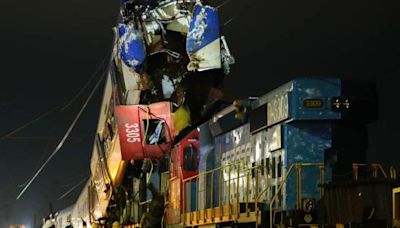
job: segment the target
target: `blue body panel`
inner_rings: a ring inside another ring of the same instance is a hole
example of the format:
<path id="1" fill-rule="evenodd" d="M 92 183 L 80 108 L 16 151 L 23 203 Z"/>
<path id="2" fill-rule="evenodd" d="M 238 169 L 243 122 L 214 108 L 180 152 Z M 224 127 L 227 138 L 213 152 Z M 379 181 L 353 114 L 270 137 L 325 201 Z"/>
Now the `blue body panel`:
<path id="1" fill-rule="evenodd" d="M 283 125 L 283 143 L 286 155 L 285 170 L 287 171 L 293 163 L 317 163 L 319 162 L 324 163 L 324 158 L 325 150 L 331 147 L 331 137 L 332 129 L 330 123 L 311 123 L 302 121 L 300 122 L 293 122 Z M 320 188 L 317 186 L 320 184 L 319 167 L 304 167 L 302 170 L 302 198 L 316 199 L 317 201 L 320 197 Z M 288 178 L 286 186 L 286 209 L 291 210 L 295 208 L 296 202 L 296 189 L 297 185 L 296 180 L 296 173 L 294 169 Z M 331 167 L 325 167 L 325 180 L 330 181 Z"/>
<path id="2" fill-rule="evenodd" d="M 297 79 L 289 82 L 266 94 L 252 103 L 252 108 L 256 108 L 266 103 L 268 104 L 268 111 L 267 116 L 268 126 L 271 126 L 280 122 L 290 120 L 332 120 L 341 118 L 340 112 L 332 111 L 331 104 L 332 97 L 339 97 L 341 94 L 341 81 L 338 79 L 310 79 L 305 78 L 301 79 Z M 318 99 L 322 101 L 322 107 L 305 107 L 304 101 L 308 99 Z"/>
<path id="3" fill-rule="evenodd" d="M 277 162 L 281 157 L 283 166 L 281 177 L 272 177 L 274 184 L 267 194 L 270 198 L 277 189 L 288 170 L 293 163 L 325 163 L 325 150 L 330 148 L 332 143 L 332 120 L 337 120 L 341 118 L 341 113 L 333 110 L 331 106 L 332 98 L 341 97 L 341 83 L 340 79 L 322 79 L 304 78 L 291 81 L 268 93 L 252 103 L 252 107 L 256 108 L 267 103 L 267 135 L 269 136 L 266 142 L 268 145 L 268 150 L 265 157 L 269 159 L 272 166 L 278 172 Z M 308 198 L 319 200 L 320 196 L 319 186 L 320 182 L 319 167 L 304 167 L 302 170 L 302 198 Z M 293 169 L 283 189 L 282 196 L 282 201 L 278 200 L 274 207 L 284 210 L 292 210 L 296 208 L 296 191 L 297 187 L 296 178 L 296 171 Z M 332 172 L 330 164 L 325 164 L 325 181 L 330 181 Z M 317 101 L 317 106 L 307 106 L 305 103 L 310 100 Z M 273 164 L 270 160 L 274 160 Z"/>
<path id="4" fill-rule="evenodd" d="M 341 81 L 338 79 L 299 79 L 293 81 L 293 89 L 290 93 L 289 98 L 290 106 L 289 110 L 291 118 L 299 120 L 316 119 L 340 119 L 340 113 L 330 110 L 331 100 L 332 97 L 339 97 L 341 94 Z M 321 99 L 323 106 L 320 108 L 308 108 L 304 107 L 304 100 L 309 99 Z"/>
<path id="5" fill-rule="evenodd" d="M 194 53 L 201 49 L 212 42 L 220 37 L 218 12 L 215 8 L 208 6 L 204 6 L 197 4 L 194 9 L 193 17 L 190 25 L 186 43 L 186 49 L 189 54 Z"/>
<path id="6" fill-rule="evenodd" d="M 127 66 L 132 67 L 136 69 L 140 67 L 146 57 L 146 52 L 142 33 L 134 28 L 131 24 L 127 25 L 123 24 L 119 24 L 118 30 L 120 38 L 119 43 L 119 52 L 123 61 Z"/>
<path id="7" fill-rule="evenodd" d="M 341 83 L 339 79 L 298 79 L 288 83 L 290 87 L 285 87 L 283 91 L 287 92 L 288 101 L 287 114 L 286 118 L 280 123 L 282 126 L 282 146 L 284 150 L 284 169 L 283 173 L 286 173 L 292 164 L 297 162 L 304 163 L 324 163 L 325 159 L 325 150 L 331 148 L 332 136 L 332 128 L 329 120 L 341 119 L 341 113 L 331 110 L 331 98 L 341 96 Z M 304 167 L 302 170 L 302 198 L 309 198 L 318 200 L 320 197 L 320 188 L 317 186 L 320 184 L 319 167 Z M 287 181 L 284 193 L 285 210 L 293 210 L 296 206 L 296 172 L 293 170 Z M 318 107 L 306 107 L 304 103 L 308 99 L 315 99 L 322 101 L 322 105 Z M 331 167 L 328 165 L 325 169 L 325 180 L 330 182 Z"/>

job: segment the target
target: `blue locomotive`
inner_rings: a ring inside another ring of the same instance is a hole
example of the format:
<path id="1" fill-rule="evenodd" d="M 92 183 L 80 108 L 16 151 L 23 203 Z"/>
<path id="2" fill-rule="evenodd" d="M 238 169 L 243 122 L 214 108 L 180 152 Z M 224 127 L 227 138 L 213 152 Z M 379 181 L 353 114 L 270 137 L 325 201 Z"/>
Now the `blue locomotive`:
<path id="1" fill-rule="evenodd" d="M 365 82 L 344 81 L 339 79 L 320 79 L 304 78 L 291 81 L 260 97 L 238 101 L 215 114 L 207 121 L 198 127 L 199 155 L 198 174 L 182 179 L 184 195 L 182 206 L 183 224 L 194 226 L 218 223 L 234 223 L 238 224 L 254 222 L 260 224 L 303 224 L 322 223 L 318 210 L 320 200 L 324 193 L 324 184 L 349 178 L 340 174 L 352 169 L 351 163 L 365 163 L 366 125 L 376 119 L 376 94 L 373 85 Z M 363 139 L 358 139 L 361 133 Z"/>

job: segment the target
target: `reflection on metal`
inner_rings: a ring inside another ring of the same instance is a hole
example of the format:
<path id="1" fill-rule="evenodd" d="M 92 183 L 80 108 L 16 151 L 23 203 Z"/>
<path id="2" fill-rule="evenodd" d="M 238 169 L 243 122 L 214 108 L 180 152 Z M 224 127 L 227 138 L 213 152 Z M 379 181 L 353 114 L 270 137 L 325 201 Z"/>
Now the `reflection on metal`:
<path id="1" fill-rule="evenodd" d="M 270 102 L 268 102 L 267 111 L 267 117 L 268 125 L 271 125 L 281 121 L 289 117 L 289 110 L 288 105 L 289 107 L 288 99 L 288 95 L 286 92 L 285 94 L 278 96 Z"/>
<path id="2" fill-rule="evenodd" d="M 271 152 L 276 150 L 281 149 L 282 145 L 282 139 L 281 125 L 279 124 L 274 126 L 269 129 L 267 134 L 269 145 L 269 151 Z"/>

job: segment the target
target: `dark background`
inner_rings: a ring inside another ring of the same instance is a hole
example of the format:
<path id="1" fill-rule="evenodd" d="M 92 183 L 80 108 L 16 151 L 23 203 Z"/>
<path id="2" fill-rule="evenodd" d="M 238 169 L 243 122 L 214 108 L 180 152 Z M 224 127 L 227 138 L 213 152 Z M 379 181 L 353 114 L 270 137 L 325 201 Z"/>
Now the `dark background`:
<path id="1" fill-rule="evenodd" d="M 260 95 L 300 75 L 321 76 L 335 76 L 347 79 L 368 79 L 376 82 L 379 95 L 379 120 L 370 126 L 370 137 L 368 155 L 369 160 L 399 166 L 399 154 L 397 146 L 397 130 L 400 126 L 397 120 L 400 113 L 398 109 L 398 84 L 400 56 L 400 21 L 398 17 L 400 8 L 395 1 L 372 0 L 368 1 L 320 1 L 300 1 L 232 0 L 220 8 L 221 23 L 230 48 L 236 59 L 231 75 L 226 78 L 225 85 L 228 92 L 237 97 Z M 41 114 L 73 98 L 92 75 L 110 51 L 113 36 L 111 28 L 115 25 L 119 7 L 119 1 L 104 0 L 32 1 L 0 1 L 0 51 L 1 55 L 0 124 L 0 136 Z M 0 228 L 7 227 L 11 223 L 32 223 L 34 218 L 41 219 L 49 210 L 49 202 L 57 210 L 73 203 L 79 193 L 79 188 L 61 200 L 57 199 L 89 174 L 89 163 L 102 92 L 99 90 L 78 123 L 69 140 L 39 176 L 19 201 L 15 200 L 23 184 L 49 155 L 65 132 L 88 94 L 87 89 L 67 110 L 57 112 L 19 133 L 15 137 L 0 141 Z M 209 1 L 219 4 L 223 1 Z"/>

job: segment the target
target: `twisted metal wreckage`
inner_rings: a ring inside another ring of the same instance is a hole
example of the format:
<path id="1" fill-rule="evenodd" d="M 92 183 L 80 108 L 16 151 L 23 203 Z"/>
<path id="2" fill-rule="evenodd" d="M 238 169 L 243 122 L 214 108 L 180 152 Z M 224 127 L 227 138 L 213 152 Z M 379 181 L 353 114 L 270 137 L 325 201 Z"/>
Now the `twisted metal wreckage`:
<path id="1" fill-rule="evenodd" d="M 218 13 L 216 9 L 199 1 L 190 0 L 184 1 L 141 1 L 133 0 L 123 2 L 121 8 L 121 18 L 116 32 L 119 38 L 114 53 L 114 58 L 117 62 L 118 69 L 123 72 L 126 90 L 126 104 L 151 103 L 166 100 L 172 101 L 175 107 L 180 107 L 187 104 L 192 112 L 202 111 L 200 106 L 210 103 L 198 96 L 203 95 L 207 98 L 210 89 L 221 90 L 223 75 L 229 73 L 229 66 L 234 63 L 234 59 L 230 52 L 224 37 L 220 33 Z"/>
<path id="2" fill-rule="evenodd" d="M 156 227 L 160 225 L 164 207 L 164 200 L 160 194 L 162 186 L 150 178 L 153 173 L 162 172 L 162 163 L 169 161 L 162 158 L 170 150 L 175 139 L 184 137 L 191 127 L 195 127 L 215 112 L 213 105 L 224 98 L 222 87 L 224 76 L 230 73 L 230 65 L 234 63 L 234 59 L 230 52 L 225 39 L 220 33 L 219 19 L 217 9 L 200 1 L 187 0 L 181 1 L 123 1 L 121 8 L 121 15 L 116 34 L 118 38 L 114 51 L 114 59 L 117 70 L 123 77 L 124 96 L 120 105 L 115 106 L 115 114 L 117 121 L 122 157 L 124 161 L 140 161 L 138 165 L 133 162 L 133 167 L 141 166 L 139 180 L 145 175 L 144 181 L 151 192 L 152 198 L 145 196 L 142 200 L 150 200 L 149 213 L 141 214 L 141 223 L 143 227 Z M 128 200 L 123 211 L 113 213 L 122 215 L 122 221 L 138 221 L 127 214 L 132 203 Z M 149 167 L 148 162 L 153 163 L 154 158 L 159 159 L 156 172 Z M 136 189 L 134 192 L 144 191 Z M 157 187 L 153 186 L 153 181 Z"/>
<path id="3" fill-rule="evenodd" d="M 143 185 L 143 178 L 152 192 L 153 198 L 157 198 L 158 189 L 149 184 L 151 173 L 161 170 L 161 162 L 156 161 L 164 156 L 171 147 L 174 139 L 182 138 L 191 129 L 208 118 L 215 112 L 215 106 L 220 105 L 217 101 L 226 99 L 222 89 L 224 76 L 230 73 L 230 67 L 235 61 L 229 50 L 225 37 L 221 35 L 218 12 L 216 8 L 200 0 L 159 1 L 155 0 L 121 0 L 118 24 L 114 29 L 115 41 L 109 73 L 104 93 L 102 108 L 106 111 L 100 113 L 98 129 L 91 165 L 91 176 L 75 205 L 58 213 L 53 220 L 56 227 L 72 224 L 81 226 L 83 220 L 96 227 L 97 220 L 117 221 L 116 217 L 123 217 L 123 223 L 139 222 L 136 217 L 129 216 L 129 211 L 133 212 L 138 195 L 125 188 L 123 182 L 132 175 L 131 170 L 139 185 Z M 142 187 L 135 186 L 133 192 L 143 191 Z M 148 200 L 150 196 L 141 197 L 139 201 Z M 123 202 L 121 211 L 117 206 L 119 201 Z M 145 212 L 141 217 L 147 217 Z"/>

